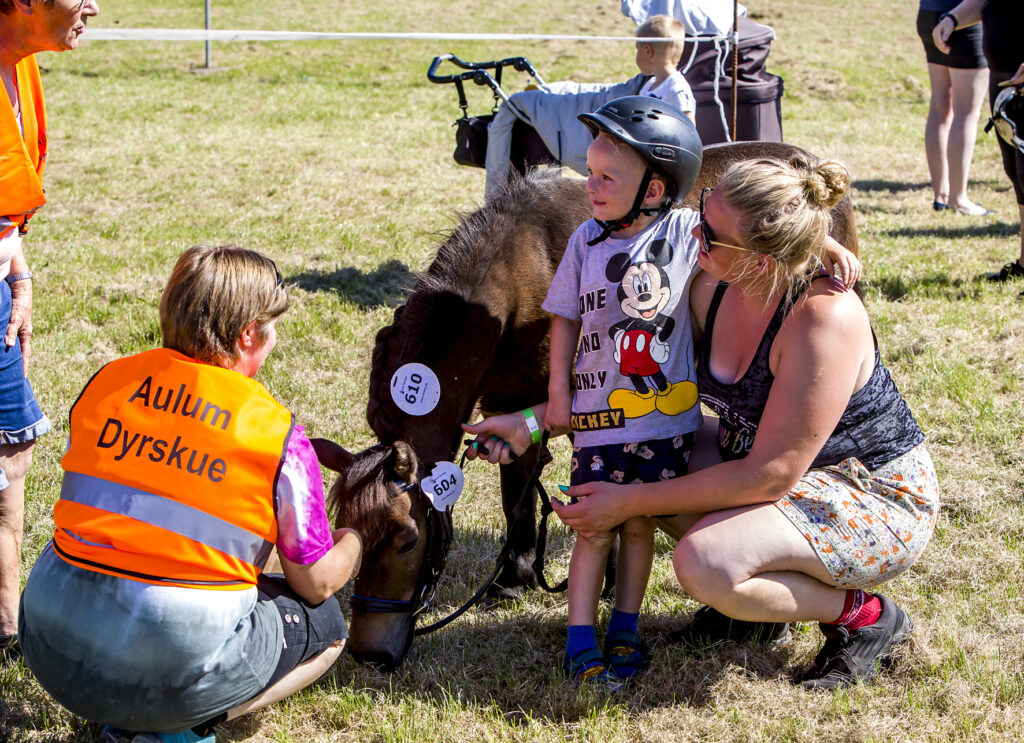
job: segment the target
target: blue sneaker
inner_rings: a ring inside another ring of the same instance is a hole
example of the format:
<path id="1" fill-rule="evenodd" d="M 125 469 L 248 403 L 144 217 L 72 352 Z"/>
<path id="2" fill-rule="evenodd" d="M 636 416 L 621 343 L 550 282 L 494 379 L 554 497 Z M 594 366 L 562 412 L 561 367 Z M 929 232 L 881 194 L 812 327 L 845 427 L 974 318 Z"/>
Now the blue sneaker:
<path id="1" fill-rule="evenodd" d="M 176 733 L 161 733 L 133 732 L 111 726 L 105 724 L 101 731 L 101 739 L 106 743 L 216 743 L 216 736 L 212 733 L 204 737 L 197 734 L 192 730 Z"/>
<path id="2" fill-rule="evenodd" d="M 621 630 L 608 634 L 605 639 L 605 653 L 608 659 L 609 665 L 616 678 L 626 680 L 640 673 L 646 666 L 648 662 L 648 649 L 638 633 L 627 630 Z"/>
<path id="3" fill-rule="evenodd" d="M 191 730 L 187 730 L 179 733 L 161 733 L 155 735 L 156 739 L 164 743 L 216 743 L 215 735 L 212 733 L 204 737 L 197 734 Z"/>
<path id="4" fill-rule="evenodd" d="M 563 670 L 566 675 L 578 687 L 585 684 L 594 688 L 602 688 L 612 693 L 620 691 L 623 687 L 623 682 L 615 677 L 601 653 L 595 648 L 588 648 L 571 657 L 566 655 L 563 665 Z"/>

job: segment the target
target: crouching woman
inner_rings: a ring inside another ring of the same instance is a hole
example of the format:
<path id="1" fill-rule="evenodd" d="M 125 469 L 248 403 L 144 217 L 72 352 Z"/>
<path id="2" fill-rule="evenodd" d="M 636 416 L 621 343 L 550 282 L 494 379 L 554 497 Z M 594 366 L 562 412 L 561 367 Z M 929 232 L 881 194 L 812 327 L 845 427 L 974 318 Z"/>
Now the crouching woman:
<path id="1" fill-rule="evenodd" d="M 54 509 L 55 534 L 29 575 L 21 601 L 19 634 L 26 663 L 44 687 L 59 703 L 86 719 L 126 731 L 146 731 L 174 741 L 212 740 L 212 725 L 283 698 L 315 681 L 341 653 L 348 630 L 334 593 L 350 578 L 360 553 L 360 535 L 351 529 L 330 530 L 316 455 L 302 428 L 254 377 L 276 342 L 275 322 L 289 304 L 274 262 L 256 252 L 234 247 L 191 248 L 179 258 L 160 303 L 163 347 L 115 361 L 96 372 L 72 408 L 61 495 Z M 284 576 L 262 574 L 275 545 Z"/>

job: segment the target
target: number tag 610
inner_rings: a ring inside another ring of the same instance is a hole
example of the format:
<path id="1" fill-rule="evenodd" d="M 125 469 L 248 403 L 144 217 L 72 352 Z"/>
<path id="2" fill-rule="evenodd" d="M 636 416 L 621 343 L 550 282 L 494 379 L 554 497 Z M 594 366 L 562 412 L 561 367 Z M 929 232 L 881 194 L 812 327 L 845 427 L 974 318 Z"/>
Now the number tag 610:
<path id="1" fill-rule="evenodd" d="M 392 398 L 399 409 L 409 415 L 420 416 L 430 413 L 437 406 L 440 396 L 440 388 L 438 378 L 430 368 L 420 363 L 408 363 L 396 370 L 391 379 L 391 392 Z"/>
<path id="2" fill-rule="evenodd" d="M 462 470 L 452 462 L 443 461 L 437 463 L 429 476 L 423 479 L 420 484 L 422 492 L 426 494 L 435 508 L 439 511 L 444 511 L 455 503 L 460 496 L 464 485 L 464 476 Z"/>

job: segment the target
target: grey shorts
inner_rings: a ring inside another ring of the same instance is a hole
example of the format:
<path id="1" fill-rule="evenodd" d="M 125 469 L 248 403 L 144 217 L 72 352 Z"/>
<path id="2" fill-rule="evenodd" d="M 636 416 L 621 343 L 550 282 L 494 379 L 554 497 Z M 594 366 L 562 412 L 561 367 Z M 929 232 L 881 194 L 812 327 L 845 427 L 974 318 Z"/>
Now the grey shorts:
<path id="1" fill-rule="evenodd" d="M 56 555 L 51 544 L 42 553 L 30 573 L 21 599 L 19 636 L 25 662 L 41 684 L 62 706 L 88 720 L 132 731 L 176 732 L 197 726 L 250 699 L 299 664 L 347 634 L 338 602 L 332 598 L 313 607 L 290 591 L 281 579 L 262 578 L 258 587 L 235 592 L 152 585 L 77 568 Z"/>

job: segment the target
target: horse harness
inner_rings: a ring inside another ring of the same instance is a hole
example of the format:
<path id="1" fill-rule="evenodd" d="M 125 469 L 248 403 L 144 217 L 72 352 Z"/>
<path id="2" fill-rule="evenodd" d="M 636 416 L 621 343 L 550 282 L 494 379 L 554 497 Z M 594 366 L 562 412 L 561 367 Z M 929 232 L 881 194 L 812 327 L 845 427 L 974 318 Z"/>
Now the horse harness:
<path id="1" fill-rule="evenodd" d="M 552 588 L 544 576 L 544 557 L 546 549 L 547 520 L 553 509 L 550 499 L 540 479 L 545 463 L 545 456 L 540 456 L 535 466 L 530 469 L 519 455 L 509 451 L 512 461 L 528 472 L 529 476 L 514 512 L 514 521 L 496 559 L 492 573 L 472 597 L 449 615 L 425 627 L 416 628 L 415 635 L 423 635 L 437 630 L 452 622 L 477 603 L 494 583 L 504 566 L 515 559 L 515 553 L 511 546 L 516 540 L 519 530 L 525 527 L 527 516 L 525 505 L 530 488 L 536 485 L 541 501 L 541 518 L 538 527 L 534 561 L 531 566 L 540 587 L 546 591 L 554 593 L 566 590 L 567 578 Z M 453 505 L 441 512 L 432 506 L 428 509 L 426 555 L 411 598 L 407 600 L 384 599 L 353 594 L 349 599 L 353 610 L 363 613 L 409 613 L 414 618 L 428 610 L 433 600 L 437 584 L 444 570 L 453 537 Z M 412 483 L 402 483 L 399 490 L 406 491 L 419 484 L 418 480 Z M 540 447 L 545 452 L 549 434 L 544 432 Z M 461 469 L 465 463 L 466 456 L 464 451 L 459 464 Z"/>

